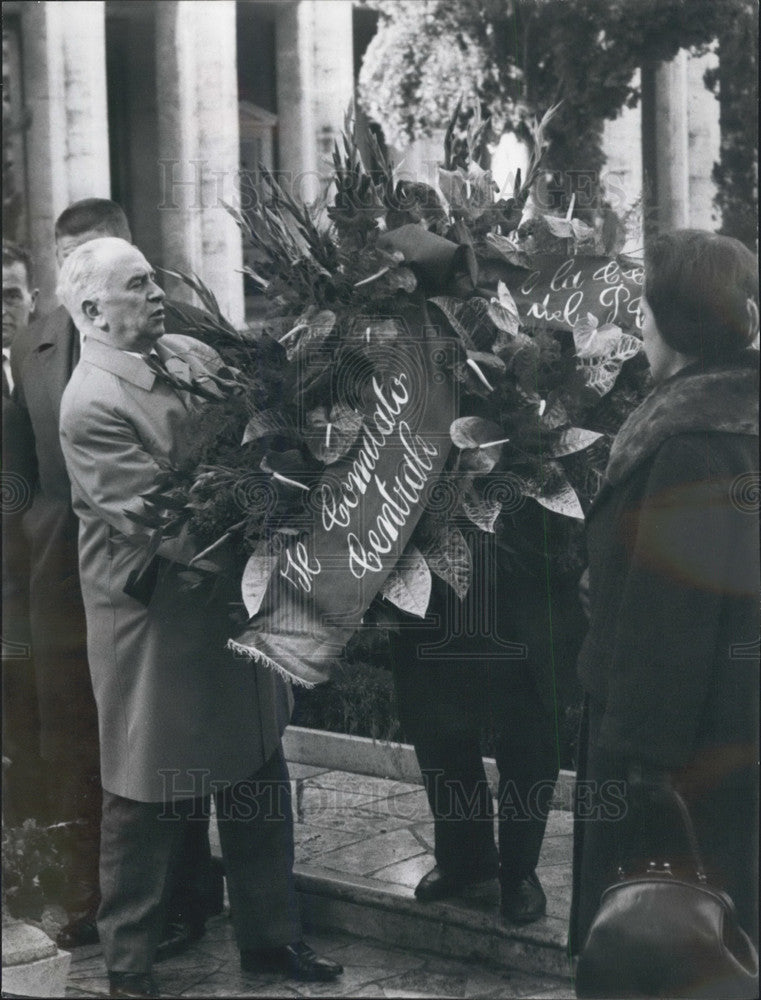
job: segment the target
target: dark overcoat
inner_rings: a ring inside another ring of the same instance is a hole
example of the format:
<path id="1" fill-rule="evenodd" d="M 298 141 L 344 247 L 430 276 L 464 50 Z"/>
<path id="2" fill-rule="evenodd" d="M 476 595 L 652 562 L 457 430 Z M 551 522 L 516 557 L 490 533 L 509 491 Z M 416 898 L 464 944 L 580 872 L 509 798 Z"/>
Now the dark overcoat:
<path id="1" fill-rule="evenodd" d="M 525 689 L 532 690 L 554 735 L 557 715 L 573 700 L 575 660 L 583 634 L 583 617 L 578 597 L 578 573 L 563 572 L 556 557 L 569 541 L 564 530 L 558 534 L 557 519 L 533 500 L 526 499 L 522 507 L 511 515 L 515 522 L 510 537 L 511 551 L 502 547 L 494 535 L 460 525 L 469 543 L 472 561 L 471 585 L 463 601 L 435 574 L 426 620 L 406 618 L 393 638 L 393 664 L 399 715 L 406 737 L 413 740 L 442 736 L 470 736 L 484 729 L 496 735 L 502 731 L 509 716 L 512 728 L 525 727 L 527 746 L 532 740 L 532 729 L 548 727 L 521 711 L 508 713 L 505 708 L 517 699 L 523 705 Z M 513 540 L 523 541 L 525 550 L 516 555 Z"/>
<path id="2" fill-rule="evenodd" d="M 16 823 L 27 817 L 40 815 L 37 788 L 39 780 L 39 727 L 35 681 L 31 653 L 27 581 L 29 557 L 28 546 L 22 530 L 22 518 L 31 501 L 34 470 L 31 461 L 33 450 L 24 413 L 12 397 L 4 382 L 2 400 L 2 683 L 3 753 L 11 762 L 4 789 L 4 819 Z"/>
<path id="3" fill-rule="evenodd" d="M 79 584 L 77 550 L 78 522 L 71 509 L 70 487 L 58 435 L 60 401 L 78 355 L 79 336 L 64 307 L 59 307 L 43 322 L 30 327 L 29 334 L 13 353 L 18 398 L 33 442 L 34 480 L 31 506 L 24 515 L 24 531 L 30 546 L 29 581 L 30 620 L 39 700 L 42 757 L 52 760 L 70 759 L 72 767 L 97 767 L 98 754 L 96 716 L 86 657 L 86 627 Z M 76 745 L 71 738 L 71 717 L 79 720 Z M 71 759 L 74 751 L 80 760 Z"/>
<path id="4" fill-rule="evenodd" d="M 3 477 L 2 556 L 3 656 L 12 658 L 29 657 L 28 591 L 24 584 L 28 576 L 28 546 L 22 530 L 22 519 L 31 502 L 34 475 L 33 444 L 24 412 L 10 393 L 5 393 L 5 385 L 2 397 L 2 473 Z"/>
<path id="5" fill-rule="evenodd" d="M 578 775 L 578 787 L 571 942 L 574 951 L 580 950 L 603 889 L 615 879 L 618 863 L 660 852 L 683 858 L 686 843 L 676 824 L 658 814 L 644 815 L 642 803 L 628 797 L 631 764 L 647 772 L 667 772 L 688 800 L 704 859 L 714 878 L 731 892 L 747 930 L 756 926 L 759 576 L 758 501 L 758 352 L 748 351 L 738 361 L 708 369 L 690 365 L 657 387 L 623 426 L 612 448 L 606 479 L 588 519 L 591 602 L 591 623 L 579 660 L 579 674 L 588 702 Z"/>

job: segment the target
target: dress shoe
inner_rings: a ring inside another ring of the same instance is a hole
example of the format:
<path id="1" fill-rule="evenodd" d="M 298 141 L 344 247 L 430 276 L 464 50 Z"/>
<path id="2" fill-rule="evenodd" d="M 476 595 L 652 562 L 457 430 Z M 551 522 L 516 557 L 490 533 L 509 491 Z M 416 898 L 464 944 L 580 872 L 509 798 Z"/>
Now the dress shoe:
<path id="1" fill-rule="evenodd" d="M 302 981 L 329 982 L 343 973 L 343 967 L 339 964 L 318 956 L 303 940 L 293 944 L 272 948 L 241 951 L 241 969 L 245 972 L 257 973 L 276 972 L 284 973 L 291 978 Z"/>
<path id="2" fill-rule="evenodd" d="M 160 993 L 154 979 L 149 973 L 109 973 L 109 996 L 113 998 L 160 998 Z"/>
<path id="3" fill-rule="evenodd" d="M 72 920 L 61 929 L 56 936 L 55 942 L 58 947 L 64 950 L 70 950 L 75 948 L 99 943 L 99 936 L 95 916 L 91 914 L 87 914 Z"/>
<path id="4" fill-rule="evenodd" d="M 526 924 L 537 920 L 546 914 L 546 897 L 536 873 L 532 873 L 513 885 L 502 887 L 501 913 L 504 918 L 509 921 L 516 924 Z"/>
<path id="5" fill-rule="evenodd" d="M 191 922 L 180 919 L 167 924 L 162 938 L 157 947 L 154 962 L 159 963 L 168 959 L 184 953 L 196 942 L 202 938 L 205 933 L 205 927 L 204 923 Z"/>
<path id="6" fill-rule="evenodd" d="M 436 866 L 422 878 L 414 890 L 416 898 L 422 902 L 431 902 L 446 899 L 454 896 L 487 890 L 495 877 L 486 877 L 479 879 L 465 878 L 460 876 L 456 876 L 443 872 Z"/>

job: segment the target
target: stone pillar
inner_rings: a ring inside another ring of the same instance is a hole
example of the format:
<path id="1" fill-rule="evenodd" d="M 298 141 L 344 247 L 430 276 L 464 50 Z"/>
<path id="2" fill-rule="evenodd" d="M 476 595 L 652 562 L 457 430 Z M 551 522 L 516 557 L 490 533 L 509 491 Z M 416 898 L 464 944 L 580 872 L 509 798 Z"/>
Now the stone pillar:
<path id="1" fill-rule="evenodd" d="M 103 0 L 51 0 L 46 3 L 21 5 L 22 23 L 25 103 L 30 113 L 31 122 L 27 136 L 27 160 L 30 244 L 36 263 L 41 296 L 40 311 L 47 311 L 55 305 L 56 268 L 54 250 L 54 224 L 56 216 L 71 202 L 87 197 L 110 197 L 110 184 L 105 48 L 105 6 Z"/>
<path id="2" fill-rule="evenodd" d="M 713 203 L 717 189 L 712 177 L 713 166 L 720 158 L 720 111 L 718 98 L 705 87 L 704 76 L 707 70 L 715 68 L 718 64 L 718 55 L 713 51 L 702 56 L 689 58 L 688 65 L 689 179 L 689 223 L 691 227 L 715 230 L 721 225 L 720 213 Z"/>
<path id="3" fill-rule="evenodd" d="M 604 121 L 602 146 L 606 159 L 601 176 L 606 198 L 618 216 L 626 219 L 626 242 L 623 248 L 624 252 L 637 252 L 643 247 L 643 226 L 642 211 L 643 207 L 642 138 L 642 109 L 640 105 L 634 108 L 622 107 L 615 119 Z M 641 74 L 637 70 L 632 80 L 632 86 L 639 87 Z"/>
<path id="4" fill-rule="evenodd" d="M 174 270 L 196 272 L 215 294 L 222 311 L 235 326 L 244 324 L 241 234 L 222 202 L 236 203 L 239 162 L 239 134 L 236 54 L 236 13 L 234 0 L 164 0 L 156 6 L 157 103 L 159 120 L 160 222 L 164 262 Z M 177 300 L 194 301 L 193 293 L 182 283 L 167 281 L 167 289 Z"/>
<path id="5" fill-rule="evenodd" d="M 662 231 L 688 227 L 690 218 L 689 199 L 689 141 L 688 118 L 688 52 L 682 49 L 671 62 L 658 65 L 655 70 L 655 105 L 657 200 L 659 227 Z"/>
<path id="6" fill-rule="evenodd" d="M 288 183 L 294 194 L 308 200 L 316 198 L 324 186 L 322 181 L 330 172 L 330 157 L 334 139 L 341 133 L 354 90 L 352 4 L 338 0 L 299 0 L 299 2 L 279 5 L 276 26 L 276 62 L 279 135 L 279 169 L 284 183 Z"/>

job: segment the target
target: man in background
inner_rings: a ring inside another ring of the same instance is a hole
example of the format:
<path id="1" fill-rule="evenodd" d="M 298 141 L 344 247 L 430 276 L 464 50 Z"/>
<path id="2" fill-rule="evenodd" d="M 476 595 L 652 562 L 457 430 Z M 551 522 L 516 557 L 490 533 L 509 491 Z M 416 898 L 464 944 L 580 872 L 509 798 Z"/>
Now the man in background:
<path id="1" fill-rule="evenodd" d="M 3 361 L 3 396 L 10 396 L 13 388 L 10 367 L 10 352 L 14 342 L 18 344 L 26 337 L 30 322 L 35 314 L 38 291 L 33 285 L 33 270 L 31 256 L 25 248 L 4 240 L 2 252 L 3 287 L 3 304 L 2 319 L 3 337 L 2 341 Z"/>
<path id="2" fill-rule="evenodd" d="M 10 762 L 4 777 L 3 818 L 12 825 L 18 825 L 28 818 L 47 821 L 46 795 L 39 793 L 44 776 L 39 753 L 39 724 L 29 624 L 28 589 L 29 551 L 22 529 L 22 518 L 31 498 L 31 486 L 34 474 L 33 445 L 25 415 L 17 403 L 10 354 L 27 338 L 37 299 L 31 257 L 24 248 L 4 241 L 2 250 L 3 320 L 2 445 L 2 562 L 3 754 Z"/>
<path id="3" fill-rule="evenodd" d="M 13 363 L 18 401 L 26 416 L 37 464 L 31 506 L 24 516 L 24 526 L 31 547 L 29 584 L 31 632 L 39 700 L 41 751 L 50 775 L 50 819 L 69 824 L 66 895 L 62 902 L 71 919 L 58 936 L 59 946 L 67 948 L 97 942 L 99 836 L 101 804 L 97 717 L 87 657 L 85 614 L 81 594 L 77 556 L 78 522 L 71 505 L 71 487 L 60 445 L 59 424 L 61 398 L 80 357 L 81 338 L 65 307 L 59 306 L 14 349 Z M 175 896 L 160 958 L 177 953 L 202 935 L 206 916 L 221 909 L 221 872 L 213 876 L 207 824 L 193 824 L 188 830 L 185 860 L 178 870 Z M 63 211 L 55 223 L 56 252 L 59 266 L 75 248 L 96 238 L 113 235 L 131 242 L 131 233 L 124 211 L 112 200 L 91 198 L 76 202 Z M 192 306 L 182 310 L 192 316 Z"/>

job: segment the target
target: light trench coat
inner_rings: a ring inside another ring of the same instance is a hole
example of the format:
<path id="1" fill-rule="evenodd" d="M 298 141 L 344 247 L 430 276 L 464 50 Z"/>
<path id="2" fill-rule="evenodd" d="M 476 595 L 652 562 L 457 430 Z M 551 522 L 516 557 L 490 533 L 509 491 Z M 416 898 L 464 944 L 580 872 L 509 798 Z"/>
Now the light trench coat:
<path id="1" fill-rule="evenodd" d="M 209 600 L 210 588 L 183 589 L 178 576 L 194 553 L 191 545 L 176 539 L 164 541 L 158 553 L 176 562 L 165 562 L 147 606 L 123 592 L 130 573 L 143 567 L 150 533 L 125 514 L 144 510 L 141 496 L 153 488 L 161 465 L 179 463 L 186 448 L 188 415 L 203 402 L 156 379 L 142 357 L 122 351 L 87 335 L 79 363 L 64 393 L 61 408 L 61 442 L 71 482 L 73 507 L 80 520 L 79 545 L 81 582 L 87 620 L 89 662 L 98 711 L 103 789 L 137 801 L 162 801 L 206 795 L 214 782 L 234 782 L 254 774 L 276 750 L 290 707 L 290 694 L 274 673 L 225 650 L 228 626 L 224 607 Z M 198 341 L 179 335 L 164 335 L 156 344 L 157 353 L 175 375 L 201 377 L 221 364 L 215 352 Z"/>

